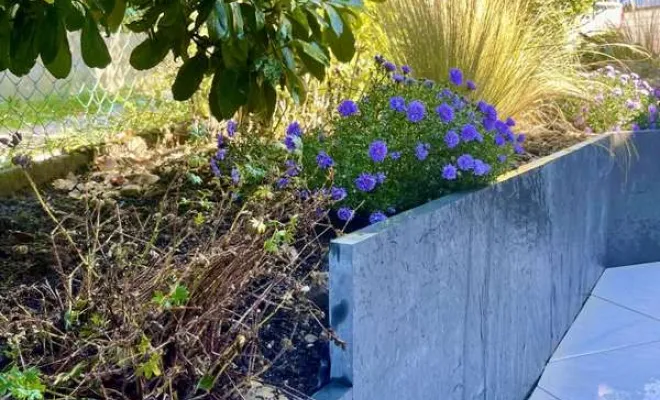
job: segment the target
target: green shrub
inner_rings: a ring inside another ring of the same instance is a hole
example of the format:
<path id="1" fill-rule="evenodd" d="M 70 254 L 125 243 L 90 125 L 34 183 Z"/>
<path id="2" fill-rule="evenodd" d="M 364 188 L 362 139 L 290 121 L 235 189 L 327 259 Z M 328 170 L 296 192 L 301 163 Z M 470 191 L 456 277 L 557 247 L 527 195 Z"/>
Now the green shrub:
<path id="1" fill-rule="evenodd" d="M 43 394 L 46 388 L 41 381 L 40 374 L 36 368 L 30 368 L 24 371 L 16 367 L 12 367 L 9 371 L 0 374 L 0 396 L 3 398 L 8 395 L 12 398 L 18 400 L 36 400 L 43 399 Z"/>
<path id="2" fill-rule="evenodd" d="M 584 74 L 585 78 L 589 79 L 591 83 L 588 87 L 588 100 L 568 100 L 563 106 L 565 113 L 572 122 L 575 128 L 589 132 L 602 132 L 623 129 L 632 129 L 635 121 L 642 121 L 649 110 L 649 106 L 656 101 L 653 89 L 650 84 L 634 73 L 630 74 L 624 73 L 611 66 L 607 66 L 598 70 Z"/>
<path id="3" fill-rule="evenodd" d="M 495 107 L 482 101 L 474 103 L 474 82 L 464 81 L 460 70 L 452 70 L 449 84 L 437 84 L 430 81 L 417 81 L 404 72 L 395 72 L 394 64 L 378 59 L 383 66 L 362 98 L 356 103 L 350 100 L 341 101 L 331 124 L 331 131 L 316 130 L 306 135 L 293 123 L 284 142 L 297 160 L 302 162 L 302 175 L 310 188 L 325 190 L 336 201 L 335 206 L 341 209 L 340 217 L 347 217 L 347 209 L 371 212 L 374 221 L 382 217 L 382 212 L 392 212 L 404 210 L 451 192 L 477 187 L 488 183 L 511 166 L 511 158 L 515 152 L 522 152 L 523 135 L 516 136 L 510 128 L 516 123 L 510 117 L 506 122 L 499 119 Z M 402 67 L 402 71 L 409 71 L 407 67 Z"/>

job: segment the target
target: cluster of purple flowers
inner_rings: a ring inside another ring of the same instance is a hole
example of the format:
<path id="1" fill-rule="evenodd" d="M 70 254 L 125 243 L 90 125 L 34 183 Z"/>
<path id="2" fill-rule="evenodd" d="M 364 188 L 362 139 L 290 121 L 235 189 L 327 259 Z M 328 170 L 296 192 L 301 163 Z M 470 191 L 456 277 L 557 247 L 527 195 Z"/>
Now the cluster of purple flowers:
<path id="1" fill-rule="evenodd" d="M 217 135 L 217 149 L 215 154 L 209 159 L 209 166 L 212 173 L 215 177 L 221 177 L 223 174 L 220 164 L 226 161 L 228 152 L 227 145 L 227 141 L 222 132 Z M 227 121 L 226 129 L 228 138 L 233 138 L 237 132 L 238 124 L 232 120 Z M 239 169 L 235 166 L 233 166 L 230 171 L 229 175 L 233 185 L 238 185 L 241 178 Z"/>

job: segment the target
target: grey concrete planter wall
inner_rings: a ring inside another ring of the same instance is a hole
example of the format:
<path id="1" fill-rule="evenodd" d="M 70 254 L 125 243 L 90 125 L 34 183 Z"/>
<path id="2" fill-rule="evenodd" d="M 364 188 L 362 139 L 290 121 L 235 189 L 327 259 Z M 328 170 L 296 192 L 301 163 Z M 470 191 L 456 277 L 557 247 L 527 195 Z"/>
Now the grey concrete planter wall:
<path id="1" fill-rule="evenodd" d="M 660 133 L 637 133 L 633 140 L 639 156 L 626 157 L 624 147 L 613 154 L 609 151 L 609 137 L 600 137 L 533 164 L 494 185 L 475 192 L 446 197 L 335 241 L 331 246 L 330 273 L 331 325 L 346 343 L 345 349 L 334 345 L 331 352 L 333 384 L 315 396 L 320 400 L 427 400 L 480 399 L 523 400 L 534 385 L 551 354 L 581 308 L 604 267 L 660 259 L 660 155 Z"/>

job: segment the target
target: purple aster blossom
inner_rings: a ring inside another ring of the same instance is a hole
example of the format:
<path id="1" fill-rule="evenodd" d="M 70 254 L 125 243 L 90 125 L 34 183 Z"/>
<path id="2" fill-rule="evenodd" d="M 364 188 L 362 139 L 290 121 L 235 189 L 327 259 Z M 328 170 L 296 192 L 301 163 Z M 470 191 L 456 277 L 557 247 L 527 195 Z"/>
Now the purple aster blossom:
<path id="1" fill-rule="evenodd" d="M 229 120 L 227 124 L 227 133 L 229 137 L 233 137 L 235 135 L 238 125 L 235 121 L 231 120 Z"/>
<path id="2" fill-rule="evenodd" d="M 627 99 L 625 103 L 626 107 L 631 110 L 638 108 L 638 104 L 636 101 L 629 99 Z"/>
<path id="3" fill-rule="evenodd" d="M 442 178 L 446 180 L 455 180 L 457 177 L 457 168 L 451 164 L 448 164 L 443 167 L 442 174 Z"/>
<path id="4" fill-rule="evenodd" d="M 470 142 L 471 141 L 476 140 L 479 135 L 479 134 L 478 130 L 474 126 L 470 124 L 465 124 L 467 125 L 464 125 L 461 131 L 461 139 L 466 142 Z"/>
<path id="5" fill-rule="evenodd" d="M 446 134 L 444 138 L 444 141 L 448 148 L 451 149 L 455 148 L 460 142 L 460 137 L 455 131 L 451 130 L 446 133 Z"/>
<path id="6" fill-rule="evenodd" d="M 641 130 L 640 126 L 636 123 L 633 123 L 632 126 L 632 130 L 633 132 L 637 132 Z"/>
<path id="7" fill-rule="evenodd" d="M 236 185 L 240 182 L 240 177 L 241 179 L 240 172 L 237 167 L 233 167 L 231 171 L 231 179 L 233 184 Z"/>
<path id="8" fill-rule="evenodd" d="M 350 100 L 345 100 L 341 102 L 337 108 L 337 110 L 340 114 L 342 117 L 346 117 L 351 116 L 357 114 L 359 110 L 357 105 L 354 101 Z"/>
<path id="9" fill-rule="evenodd" d="M 211 158 L 210 161 L 210 168 L 212 172 L 215 177 L 219 177 L 221 175 L 221 171 L 219 167 L 215 158 Z"/>
<path id="10" fill-rule="evenodd" d="M 495 107 L 491 105 L 487 104 L 485 108 L 484 114 L 491 119 L 496 120 L 498 119 L 498 113 Z"/>
<path id="11" fill-rule="evenodd" d="M 656 98 L 660 99 L 660 87 L 659 87 L 654 90 L 654 94 Z"/>
<path id="12" fill-rule="evenodd" d="M 376 179 L 378 184 L 383 184 L 387 176 L 384 172 L 379 172 L 377 173 L 376 174 Z"/>
<path id="13" fill-rule="evenodd" d="M 524 149 L 523 148 L 519 143 L 515 143 L 513 146 L 514 152 L 517 154 L 522 154 L 524 153 Z"/>
<path id="14" fill-rule="evenodd" d="M 437 97 L 440 98 L 451 98 L 455 95 L 454 94 L 450 89 L 446 88 L 439 93 Z"/>
<path id="15" fill-rule="evenodd" d="M 277 189 L 282 189 L 286 187 L 289 183 L 289 179 L 285 177 L 281 177 L 276 181 L 276 185 Z"/>
<path id="16" fill-rule="evenodd" d="M 451 83 L 457 86 L 458 86 L 462 85 L 463 81 L 463 74 L 461 70 L 457 68 L 451 68 L 449 74 L 449 79 Z"/>
<path id="17" fill-rule="evenodd" d="M 507 158 L 507 156 L 502 154 L 501 154 L 497 156 L 499 162 L 502 163 L 506 162 Z"/>
<path id="18" fill-rule="evenodd" d="M 509 130 L 509 126 L 504 122 L 499 120 L 495 122 L 495 129 L 501 134 L 507 134 L 505 133 Z"/>
<path id="19" fill-rule="evenodd" d="M 421 143 L 421 142 L 416 145 L 415 150 L 415 154 L 416 158 L 420 161 L 423 161 L 428 157 L 430 146 L 428 143 Z"/>
<path id="20" fill-rule="evenodd" d="M 505 133 L 505 137 L 507 140 L 508 141 L 513 143 L 514 141 L 515 143 L 516 137 L 514 133 L 513 135 L 513 132 L 509 130 Z"/>
<path id="21" fill-rule="evenodd" d="M 387 217 L 384 213 L 380 211 L 376 211 L 370 215 L 369 220 L 370 224 L 374 224 L 379 222 L 384 221 L 388 218 Z"/>
<path id="22" fill-rule="evenodd" d="M 397 83 L 400 83 L 404 81 L 404 79 L 403 75 L 394 73 L 392 76 L 393 81 Z"/>
<path id="23" fill-rule="evenodd" d="M 474 159 L 474 165 L 473 174 L 476 176 L 483 176 L 489 173 L 491 169 L 490 165 L 478 159 Z"/>
<path id="24" fill-rule="evenodd" d="M 284 138 L 283 142 L 287 149 L 287 150 L 292 151 L 293 151 L 297 148 L 295 138 L 296 137 L 289 135 Z"/>
<path id="25" fill-rule="evenodd" d="M 332 200 L 336 201 L 340 201 L 345 199 L 346 198 L 348 194 L 346 189 L 342 187 L 332 187 L 330 191 L 330 193 Z"/>
<path id="26" fill-rule="evenodd" d="M 461 110 L 466 107 L 466 103 L 463 99 L 456 97 L 453 101 L 452 103 L 453 107 L 459 110 Z"/>
<path id="27" fill-rule="evenodd" d="M 390 158 L 395 161 L 400 159 L 401 157 L 401 152 L 397 151 L 390 153 Z"/>
<path id="28" fill-rule="evenodd" d="M 476 84 L 471 80 L 468 80 L 466 83 L 467 88 L 471 91 L 475 91 L 477 88 Z"/>
<path id="29" fill-rule="evenodd" d="M 426 110 L 423 102 L 416 100 L 409 103 L 406 111 L 407 113 L 407 119 L 411 122 L 415 123 L 419 122 L 424 119 Z"/>
<path id="30" fill-rule="evenodd" d="M 294 136 L 301 137 L 303 133 L 302 129 L 300 125 L 296 120 L 288 125 L 286 130 L 286 134 L 290 136 Z"/>
<path id="31" fill-rule="evenodd" d="M 505 137 L 498 133 L 494 137 L 494 142 L 496 146 L 501 147 L 505 145 L 506 143 Z"/>
<path id="32" fill-rule="evenodd" d="M 316 161 L 319 168 L 324 170 L 329 168 L 333 166 L 334 162 L 332 158 L 325 152 L 324 151 L 320 151 L 316 157 Z"/>
<path id="33" fill-rule="evenodd" d="M 387 61 L 385 62 L 384 62 L 383 66 L 387 71 L 392 72 L 396 70 L 396 66 L 394 63 Z"/>
<path id="34" fill-rule="evenodd" d="M 377 182 L 377 178 L 373 175 L 368 173 L 361 173 L 355 180 L 355 184 L 358 189 L 363 192 L 370 192 L 374 190 L 376 186 Z"/>
<path id="35" fill-rule="evenodd" d="M 390 99 L 389 104 L 391 109 L 398 112 L 404 112 L 406 109 L 405 100 L 403 97 L 399 96 L 395 96 L 391 98 Z"/>
<path id="36" fill-rule="evenodd" d="M 477 106 L 478 110 L 484 114 L 486 114 L 486 112 L 488 105 L 489 104 L 482 100 L 481 100 L 477 102 Z"/>
<path id="37" fill-rule="evenodd" d="M 220 148 L 216 153 L 215 157 L 216 159 L 221 161 L 225 159 L 226 157 L 227 149 L 225 148 Z"/>
<path id="38" fill-rule="evenodd" d="M 491 131 L 495 129 L 495 124 L 497 121 L 498 120 L 494 120 L 488 117 L 484 117 L 482 121 L 482 124 L 485 130 L 487 131 Z"/>
<path id="39" fill-rule="evenodd" d="M 508 117 L 506 121 L 505 120 L 506 125 L 510 127 L 514 127 L 516 124 L 515 120 L 511 117 Z"/>
<path id="40" fill-rule="evenodd" d="M 436 108 L 436 112 L 443 122 L 448 123 L 452 122 L 454 119 L 454 111 L 452 107 L 444 103 L 443 103 Z"/>
<path id="41" fill-rule="evenodd" d="M 387 146 L 385 142 L 381 140 L 376 140 L 371 143 L 369 147 L 368 154 L 373 161 L 379 163 L 384 161 L 387 156 L 388 152 Z"/>
<path id="42" fill-rule="evenodd" d="M 300 171 L 298 166 L 296 162 L 292 160 L 286 160 L 285 165 L 287 169 L 286 174 L 287 175 L 291 177 L 293 177 L 298 175 Z"/>
<path id="43" fill-rule="evenodd" d="M 407 75 L 408 74 L 412 71 L 411 67 L 407 65 L 403 65 L 401 68 L 402 72 Z"/>
<path id="44" fill-rule="evenodd" d="M 462 171 L 467 171 L 473 169 L 475 166 L 475 161 L 473 157 L 469 154 L 464 154 L 460 156 L 459 156 L 457 160 L 456 160 L 458 168 Z"/>
<path id="45" fill-rule="evenodd" d="M 518 143 L 522 143 L 526 140 L 526 136 L 523 132 L 516 137 L 516 140 Z"/>
<path id="46" fill-rule="evenodd" d="M 217 145 L 216 143 L 217 148 L 221 148 L 223 145 L 224 139 L 222 135 L 223 134 L 218 134 L 217 137 Z"/>
<path id="47" fill-rule="evenodd" d="M 355 211 L 350 208 L 346 207 L 341 207 L 343 208 L 339 208 L 337 212 L 337 216 L 340 220 L 348 222 L 349 221 L 354 218 L 354 212 Z"/>
<path id="48" fill-rule="evenodd" d="M 652 104 L 648 106 L 648 110 L 649 114 L 654 115 L 658 113 L 658 107 L 656 105 Z"/>

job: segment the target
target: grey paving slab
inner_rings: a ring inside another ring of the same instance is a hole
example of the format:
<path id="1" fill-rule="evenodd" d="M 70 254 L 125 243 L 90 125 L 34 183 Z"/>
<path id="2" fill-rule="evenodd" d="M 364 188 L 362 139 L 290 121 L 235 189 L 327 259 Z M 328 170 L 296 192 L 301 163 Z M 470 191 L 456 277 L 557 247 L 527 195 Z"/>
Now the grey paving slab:
<path id="1" fill-rule="evenodd" d="M 660 400 L 660 342 L 646 344 L 600 353 L 572 358 L 548 364 L 538 386 L 562 400 Z"/>
<path id="2" fill-rule="evenodd" d="M 660 321 L 622 307 L 605 300 L 595 297 L 590 297 L 568 332 L 551 358 L 550 362 L 558 361 L 566 358 L 606 351 L 638 344 L 660 341 Z"/>
<path id="3" fill-rule="evenodd" d="M 653 317 L 660 320 L 660 263 L 651 263 L 647 264 L 607 269 L 602 276 L 595 288 L 593 293 L 594 295 Z"/>
<path id="4" fill-rule="evenodd" d="M 549 393 L 543 389 L 537 387 L 532 394 L 528 399 L 529 400 L 561 400 Z"/>

